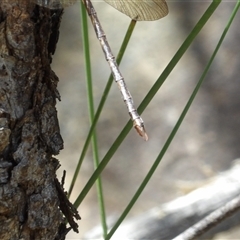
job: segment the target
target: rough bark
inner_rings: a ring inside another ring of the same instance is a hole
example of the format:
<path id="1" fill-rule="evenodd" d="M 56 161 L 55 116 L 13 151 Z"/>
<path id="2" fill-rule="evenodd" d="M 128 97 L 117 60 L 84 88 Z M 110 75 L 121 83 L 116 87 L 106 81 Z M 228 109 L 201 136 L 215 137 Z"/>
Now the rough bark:
<path id="1" fill-rule="evenodd" d="M 73 217 L 80 217 L 68 201 L 62 187 L 56 178 L 56 171 L 59 166 L 58 160 L 53 157 L 63 148 L 63 141 L 60 134 L 56 108 L 56 98 L 60 99 L 57 89 L 58 78 L 50 68 L 51 56 L 54 52 L 58 36 L 58 31 L 62 10 L 51 10 L 39 7 L 24 0 L 20 1 L 0 1 L 0 236 L 0 240 L 19 239 L 64 239 L 67 232 L 65 215 L 72 228 L 77 232 L 77 226 L 74 222 Z"/>

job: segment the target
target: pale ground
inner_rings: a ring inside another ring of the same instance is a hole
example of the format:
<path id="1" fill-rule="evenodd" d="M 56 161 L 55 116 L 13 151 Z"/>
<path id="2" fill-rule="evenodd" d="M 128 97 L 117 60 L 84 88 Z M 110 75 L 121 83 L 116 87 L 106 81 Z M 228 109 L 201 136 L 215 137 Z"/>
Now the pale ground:
<path id="1" fill-rule="evenodd" d="M 179 183 L 194 183 L 210 177 L 229 167 L 232 161 L 240 156 L 239 142 L 240 138 L 240 116 L 239 51 L 239 19 L 238 15 L 223 45 L 206 78 L 205 82 L 179 131 L 150 182 L 129 215 L 134 216 L 150 208 L 173 199 L 186 193 L 186 188 L 179 188 Z M 199 36 L 170 75 L 143 114 L 150 140 L 146 143 L 132 130 L 107 167 L 104 171 L 102 176 L 106 205 L 107 216 L 119 215 L 133 195 L 159 153 L 170 132 L 177 120 L 213 51 L 234 6 L 233 2 L 225 2 L 220 6 Z M 159 21 L 138 23 L 122 63 L 121 68 L 135 101 L 137 107 L 155 81 L 164 69 L 209 4 L 209 1 L 203 2 L 171 2 L 168 3 L 170 12 L 167 17 Z M 63 167 L 58 171 L 60 177 L 63 169 L 67 170 L 66 190 L 68 189 L 79 155 L 89 128 L 83 56 L 79 22 L 79 8 L 77 4 L 65 10 L 58 48 L 53 61 L 53 67 L 60 79 L 59 88 L 62 99 L 57 105 L 62 135 L 65 142 L 65 148 L 58 157 Z M 117 87 L 113 85 L 98 126 L 99 152 L 101 160 L 127 121 L 128 116 Z M 114 53 L 117 54 L 130 19 L 102 2 L 95 2 L 96 7 Z M 97 106 L 109 74 L 109 69 L 94 33 L 90 25 L 89 31 L 91 46 L 95 104 Z M 79 234 L 70 233 L 67 239 L 80 239 L 90 229 L 100 223 L 95 187 L 87 196 L 79 209 L 82 219 L 79 223 Z M 89 151 L 83 164 L 74 194 L 71 199 L 73 201 L 84 186 L 93 171 L 91 150 Z"/>

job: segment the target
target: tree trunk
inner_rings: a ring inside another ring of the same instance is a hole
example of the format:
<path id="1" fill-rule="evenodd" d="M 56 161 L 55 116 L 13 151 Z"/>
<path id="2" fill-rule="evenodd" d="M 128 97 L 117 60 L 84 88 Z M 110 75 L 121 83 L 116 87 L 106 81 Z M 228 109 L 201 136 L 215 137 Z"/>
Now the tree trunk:
<path id="1" fill-rule="evenodd" d="M 66 228 L 66 217 L 72 228 L 77 232 L 77 226 L 72 218 L 81 218 L 68 201 L 62 187 L 56 178 L 56 171 L 59 166 L 58 160 L 53 157 L 63 148 L 63 142 L 60 132 L 56 108 L 56 98 L 60 99 L 57 89 L 58 78 L 50 68 L 51 56 L 54 52 L 58 36 L 58 31 L 62 10 L 52 10 L 39 7 L 33 4 L 28 4 L 28 0 L 17 1 L 13 0 L 0 1 L 0 236 L 0 240 L 19 239 L 64 239 L 69 229 Z"/>

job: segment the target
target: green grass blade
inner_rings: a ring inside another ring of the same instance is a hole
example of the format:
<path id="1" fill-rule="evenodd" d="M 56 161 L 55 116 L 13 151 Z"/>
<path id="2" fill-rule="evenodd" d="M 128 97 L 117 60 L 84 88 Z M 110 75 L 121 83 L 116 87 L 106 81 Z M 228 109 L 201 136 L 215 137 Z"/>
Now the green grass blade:
<path id="1" fill-rule="evenodd" d="M 218 6 L 221 1 L 214 0 L 205 12 L 201 18 L 187 38 L 172 59 L 151 89 L 141 104 L 138 109 L 139 113 L 142 113 L 151 100 L 159 89 L 162 84 L 181 58 L 192 42 L 206 23 Z M 82 191 L 77 198 L 74 203 L 75 207 L 78 207 L 81 203 L 93 185 L 96 180 L 108 163 L 128 133 L 132 127 L 132 122 L 128 120 L 128 122 L 115 141 L 99 165 L 99 166 L 95 171 L 86 184 Z"/>
<path id="2" fill-rule="evenodd" d="M 88 103 L 89 115 L 90 123 L 92 124 L 94 117 L 94 104 L 93 91 L 92 84 L 91 65 L 90 54 L 89 41 L 88 30 L 87 19 L 87 15 L 85 7 L 83 3 L 83 2 L 80 3 L 81 15 L 81 20 L 83 32 L 82 31 L 83 40 L 85 63 L 86 82 L 87 88 Z M 100 175 L 96 182 L 98 200 L 101 220 L 104 238 L 106 237 L 108 229 L 107 228 L 105 209 L 103 193 L 101 180 L 101 176 Z M 93 153 L 94 169 L 98 168 L 99 162 L 99 156 L 98 152 L 97 137 L 96 132 L 94 129 L 92 136 L 92 149 Z"/>
<path id="3" fill-rule="evenodd" d="M 119 219 L 113 227 L 109 233 L 106 239 L 106 240 L 111 238 L 114 233 L 120 225 L 136 202 L 142 192 L 151 178 L 153 174 L 158 166 L 167 150 L 185 117 L 203 82 L 208 71 L 222 43 L 237 12 L 240 6 L 240 1 L 238 1 L 229 20 L 217 45 L 201 77 L 198 82 L 197 86 L 195 88 L 179 118 L 170 135 L 160 153 L 149 171 L 144 179 L 142 183 L 131 200 Z"/>
<path id="4" fill-rule="evenodd" d="M 102 110 L 106 100 L 113 81 L 113 79 L 112 74 L 109 78 L 105 88 L 99 105 L 97 110 L 95 114 L 95 116 L 91 126 L 85 142 L 75 171 L 68 193 L 68 197 L 70 197 L 78 175 L 80 170 L 81 165 L 86 154 L 92 135 L 97 123 Z M 136 23 L 137 22 L 132 20 L 129 26 L 125 36 L 121 47 L 117 57 L 116 61 L 119 65 L 125 52 L 127 46 L 132 34 L 136 24 Z"/>

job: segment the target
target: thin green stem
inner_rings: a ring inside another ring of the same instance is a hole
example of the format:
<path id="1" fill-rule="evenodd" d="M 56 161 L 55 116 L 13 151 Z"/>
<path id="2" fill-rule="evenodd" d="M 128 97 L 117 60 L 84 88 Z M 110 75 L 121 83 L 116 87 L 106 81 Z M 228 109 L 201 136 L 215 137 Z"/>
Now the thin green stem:
<path id="1" fill-rule="evenodd" d="M 131 200 L 122 214 L 111 230 L 107 236 L 106 240 L 111 238 L 114 233 L 120 225 L 135 203 L 144 189 L 151 178 L 162 159 L 167 150 L 185 117 L 189 109 L 199 90 L 203 82 L 212 63 L 215 58 L 218 51 L 226 35 L 235 16 L 240 6 L 240 1 L 238 1 L 225 28 L 219 41 L 204 71 L 187 103 L 179 118 L 170 135 L 162 149 L 151 168 L 144 179 L 142 183 Z"/>
<path id="2" fill-rule="evenodd" d="M 88 103 L 89 115 L 90 123 L 92 124 L 94 117 L 94 102 L 92 85 L 91 66 L 90 56 L 89 41 L 88 32 L 87 15 L 84 4 L 81 1 L 80 5 L 81 11 L 81 16 L 83 43 L 84 48 L 85 64 L 86 81 L 87 89 Z M 107 227 L 105 210 L 103 192 L 101 178 L 100 174 L 96 182 L 98 200 L 101 220 L 104 238 L 106 237 L 108 229 Z M 98 152 L 97 135 L 95 129 L 94 130 L 92 136 L 92 149 L 93 153 L 94 169 L 98 168 L 99 162 L 99 156 Z"/>
<path id="3" fill-rule="evenodd" d="M 142 113 L 161 86 L 176 65 L 188 48 L 194 39 L 206 23 L 218 6 L 221 1 L 214 0 L 205 12 L 201 18 L 187 38 L 172 59 L 151 89 L 141 104 L 138 109 L 139 113 Z M 78 207 L 81 203 L 93 185 L 96 180 L 108 163 L 124 139 L 127 135 L 131 128 L 131 121 L 128 122 L 115 141 L 101 162 L 98 167 L 90 178 L 81 192 L 74 203 L 75 207 Z"/>
<path id="4" fill-rule="evenodd" d="M 113 79 L 112 74 L 109 78 L 103 93 L 100 103 L 96 112 L 95 115 L 94 119 L 91 126 L 85 142 L 75 171 L 68 193 L 68 197 L 70 197 L 72 191 L 79 173 L 81 165 L 86 154 L 92 135 L 97 123 L 104 105 L 106 100 L 113 81 Z M 136 23 L 137 22 L 132 20 L 129 26 L 125 36 L 121 47 L 117 57 L 116 60 L 117 63 L 120 64 L 123 56 L 136 24 Z"/>

